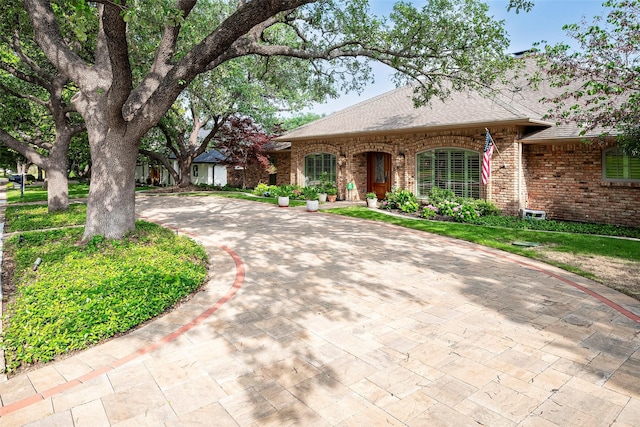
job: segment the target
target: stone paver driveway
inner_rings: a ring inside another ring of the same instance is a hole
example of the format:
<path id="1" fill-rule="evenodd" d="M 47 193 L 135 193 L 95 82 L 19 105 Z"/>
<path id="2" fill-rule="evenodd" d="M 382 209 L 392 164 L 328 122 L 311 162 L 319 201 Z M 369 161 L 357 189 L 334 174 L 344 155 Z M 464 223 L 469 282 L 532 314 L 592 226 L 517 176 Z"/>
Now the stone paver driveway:
<path id="1" fill-rule="evenodd" d="M 200 239 L 212 255 L 211 282 L 188 303 L 133 333 L 0 383 L 0 425 L 113 426 L 202 425 L 411 426 L 640 426 L 640 307 L 637 301 L 595 283 L 544 264 L 458 241 L 380 224 L 290 208 L 220 198 L 140 196 L 137 209 L 141 216 L 179 229 Z"/>

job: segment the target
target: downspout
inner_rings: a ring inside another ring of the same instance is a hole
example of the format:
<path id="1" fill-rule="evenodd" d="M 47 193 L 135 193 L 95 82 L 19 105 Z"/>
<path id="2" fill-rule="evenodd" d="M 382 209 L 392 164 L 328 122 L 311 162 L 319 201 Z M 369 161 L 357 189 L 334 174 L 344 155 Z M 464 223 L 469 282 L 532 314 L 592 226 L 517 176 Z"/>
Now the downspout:
<path id="1" fill-rule="evenodd" d="M 526 208 L 526 203 L 523 207 L 523 180 L 524 176 L 523 165 L 523 145 L 520 141 L 520 135 L 518 135 L 517 143 L 518 145 L 518 181 L 517 179 L 518 185 L 518 209 L 519 213 L 523 208 Z"/>

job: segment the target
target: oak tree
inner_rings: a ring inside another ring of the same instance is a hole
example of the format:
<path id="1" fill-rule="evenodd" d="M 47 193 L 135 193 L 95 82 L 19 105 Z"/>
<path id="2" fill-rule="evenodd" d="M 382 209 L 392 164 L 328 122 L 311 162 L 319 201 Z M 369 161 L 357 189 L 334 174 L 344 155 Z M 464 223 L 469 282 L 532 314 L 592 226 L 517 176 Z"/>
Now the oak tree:
<path id="1" fill-rule="evenodd" d="M 377 17 L 371 13 L 366 0 L 345 1 L 335 0 L 158 0 L 151 9 L 145 2 L 134 0 L 106 1 L 73 0 L 79 15 L 95 17 L 98 23 L 97 33 L 86 40 L 96 40 L 92 56 L 82 56 L 73 48 L 56 13 L 57 2 L 44 0 L 22 0 L 34 30 L 34 39 L 60 75 L 74 84 L 78 90 L 70 103 L 84 117 L 93 161 L 84 240 L 100 234 L 108 238 L 120 238 L 135 226 L 135 165 L 141 137 L 160 121 L 178 97 L 198 75 L 215 70 L 235 59 L 249 56 L 270 57 L 287 57 L 311 64 L 319 78 L 335 85 L 361 83 L 370 78 L 369 67 L 360 58 L 382 62 L 396 69 L 398 83 L 415 82 L 417 102 L 425 102 L 434 97 L 446 97 L 451 91 L 471 87 L 486 87 L 511 64 L 505 51 L 508 42 L 501 23 L 489 18 L 487 5 L 475 0 L 431 0 L 419 9 L 410 4 L 398 2 L 388 17 Z M 210 16 L 204 32 L 189 30 L 199 25 L 190 19 L 203 14 Z M 77 35 L 82 35 L 82 25 L 73 28 Z M 515 5 L 527 2 L 514 0 Z"/>
<path id="2" fill-rule="evenodd" d="M 31 163 L 46 171 L 48 195 L 48 210 L 52 212 L 68 209 L 68 151 L 72 138 L 84 130 L 84 124 L 69 102 L 74 89 L 69 87 L 71 82 L 65 74 L 57 71 L 34 43 L 31 27 L 27 16 L 18 1 L 3 1 L 3 4 L 7 19 L 0 22 L 0 95 L 2 106 L 0 113 L 2 125 L 0 129 L 0 142 L 18 152 Z M 72 49 L 81 52 L 84 48 L 76 42 Z M 63 16 L 64 12 L 60 11 L 59 15 Z"/>

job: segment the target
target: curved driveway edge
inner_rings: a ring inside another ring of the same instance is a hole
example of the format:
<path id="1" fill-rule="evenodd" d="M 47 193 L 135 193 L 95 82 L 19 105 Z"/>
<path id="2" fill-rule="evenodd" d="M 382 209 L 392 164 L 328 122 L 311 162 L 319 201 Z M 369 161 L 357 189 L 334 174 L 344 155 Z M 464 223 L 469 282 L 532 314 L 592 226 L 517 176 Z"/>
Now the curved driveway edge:
<path id="1" fill-rule="evenodd" d="M 137 331 L 0 384 L 0 397 L 5 407 L 47 389 L 40 399 L 0 418 L 0 425 L 244 425 L 450 425 L 632 426 L 640 424 L 640 325 L 633 316 L 640 314 L 638 301 L 591 281 L 538 262 L 456 240 L 382 224 L 231 199 L 196 197 L 138 196 L 137 209 L 142 216 L 181 230 L 203 242 L 212 254 L 212 286 L 178 309 Z M 244 285 L 204 318 L 198 317 L 229 290 L 240 258 L 244 264 Z M 69 379 L 87 379 L 71 388 Z M 235 261 L 222 248 L 237 254 Z M 143 354 L 127 359 L 146 347 Z"/>

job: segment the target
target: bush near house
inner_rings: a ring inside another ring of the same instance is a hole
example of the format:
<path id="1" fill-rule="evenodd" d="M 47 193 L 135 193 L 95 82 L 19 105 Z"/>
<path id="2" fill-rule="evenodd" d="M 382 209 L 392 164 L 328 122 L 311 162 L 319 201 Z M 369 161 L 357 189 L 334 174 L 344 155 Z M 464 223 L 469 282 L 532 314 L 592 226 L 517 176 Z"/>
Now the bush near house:
<path id="1" fill-rule="evenodd" d="M 286 196 L 293 200 L 305 200 L 305 191 L 310 192 L 312 187 L 301 187 L 297 185 L 287 184 L 281 186 L 269 185 L 260 182 L 251 193 L 257 196 L 274 198 L 280 196 Z M 317 190 L 314 186 L 313 188 Z"/>
<path id="2" fill-rule="evenodd" d="M 422 201 L 423 206 L 419 208 L 413 207 L 417 199 L 410 191 L 397 189 L 387 194 L 387 199 L 381 203 L 381 209 L 398 210 L 411 215 L 427 219 L 458 222 L 478 225 L 510 228 L 515 229 L 549 231 L 557 231 L 581 234 L 591 234 L 622 237 L 640 238 L 640 228 L 601 224 L 593 224 L 564 221 L 540 220 L 501 215 L 501 211 L 492 203 L 485 200 L 471 199 L 458 197 L 451 191 L 438 188 L 432 188 L 427 199 Z"/>
<path id="3" fill-rule="evenodd" d="M 419 209 L 419 203 L 417 198 L 411 191 L 397 188 L 392 191 L 386 193 L 386 199 L 382 202 L 380 208 L 388 210 L 398 209 L 406 213 L 416 213 Z"/>

